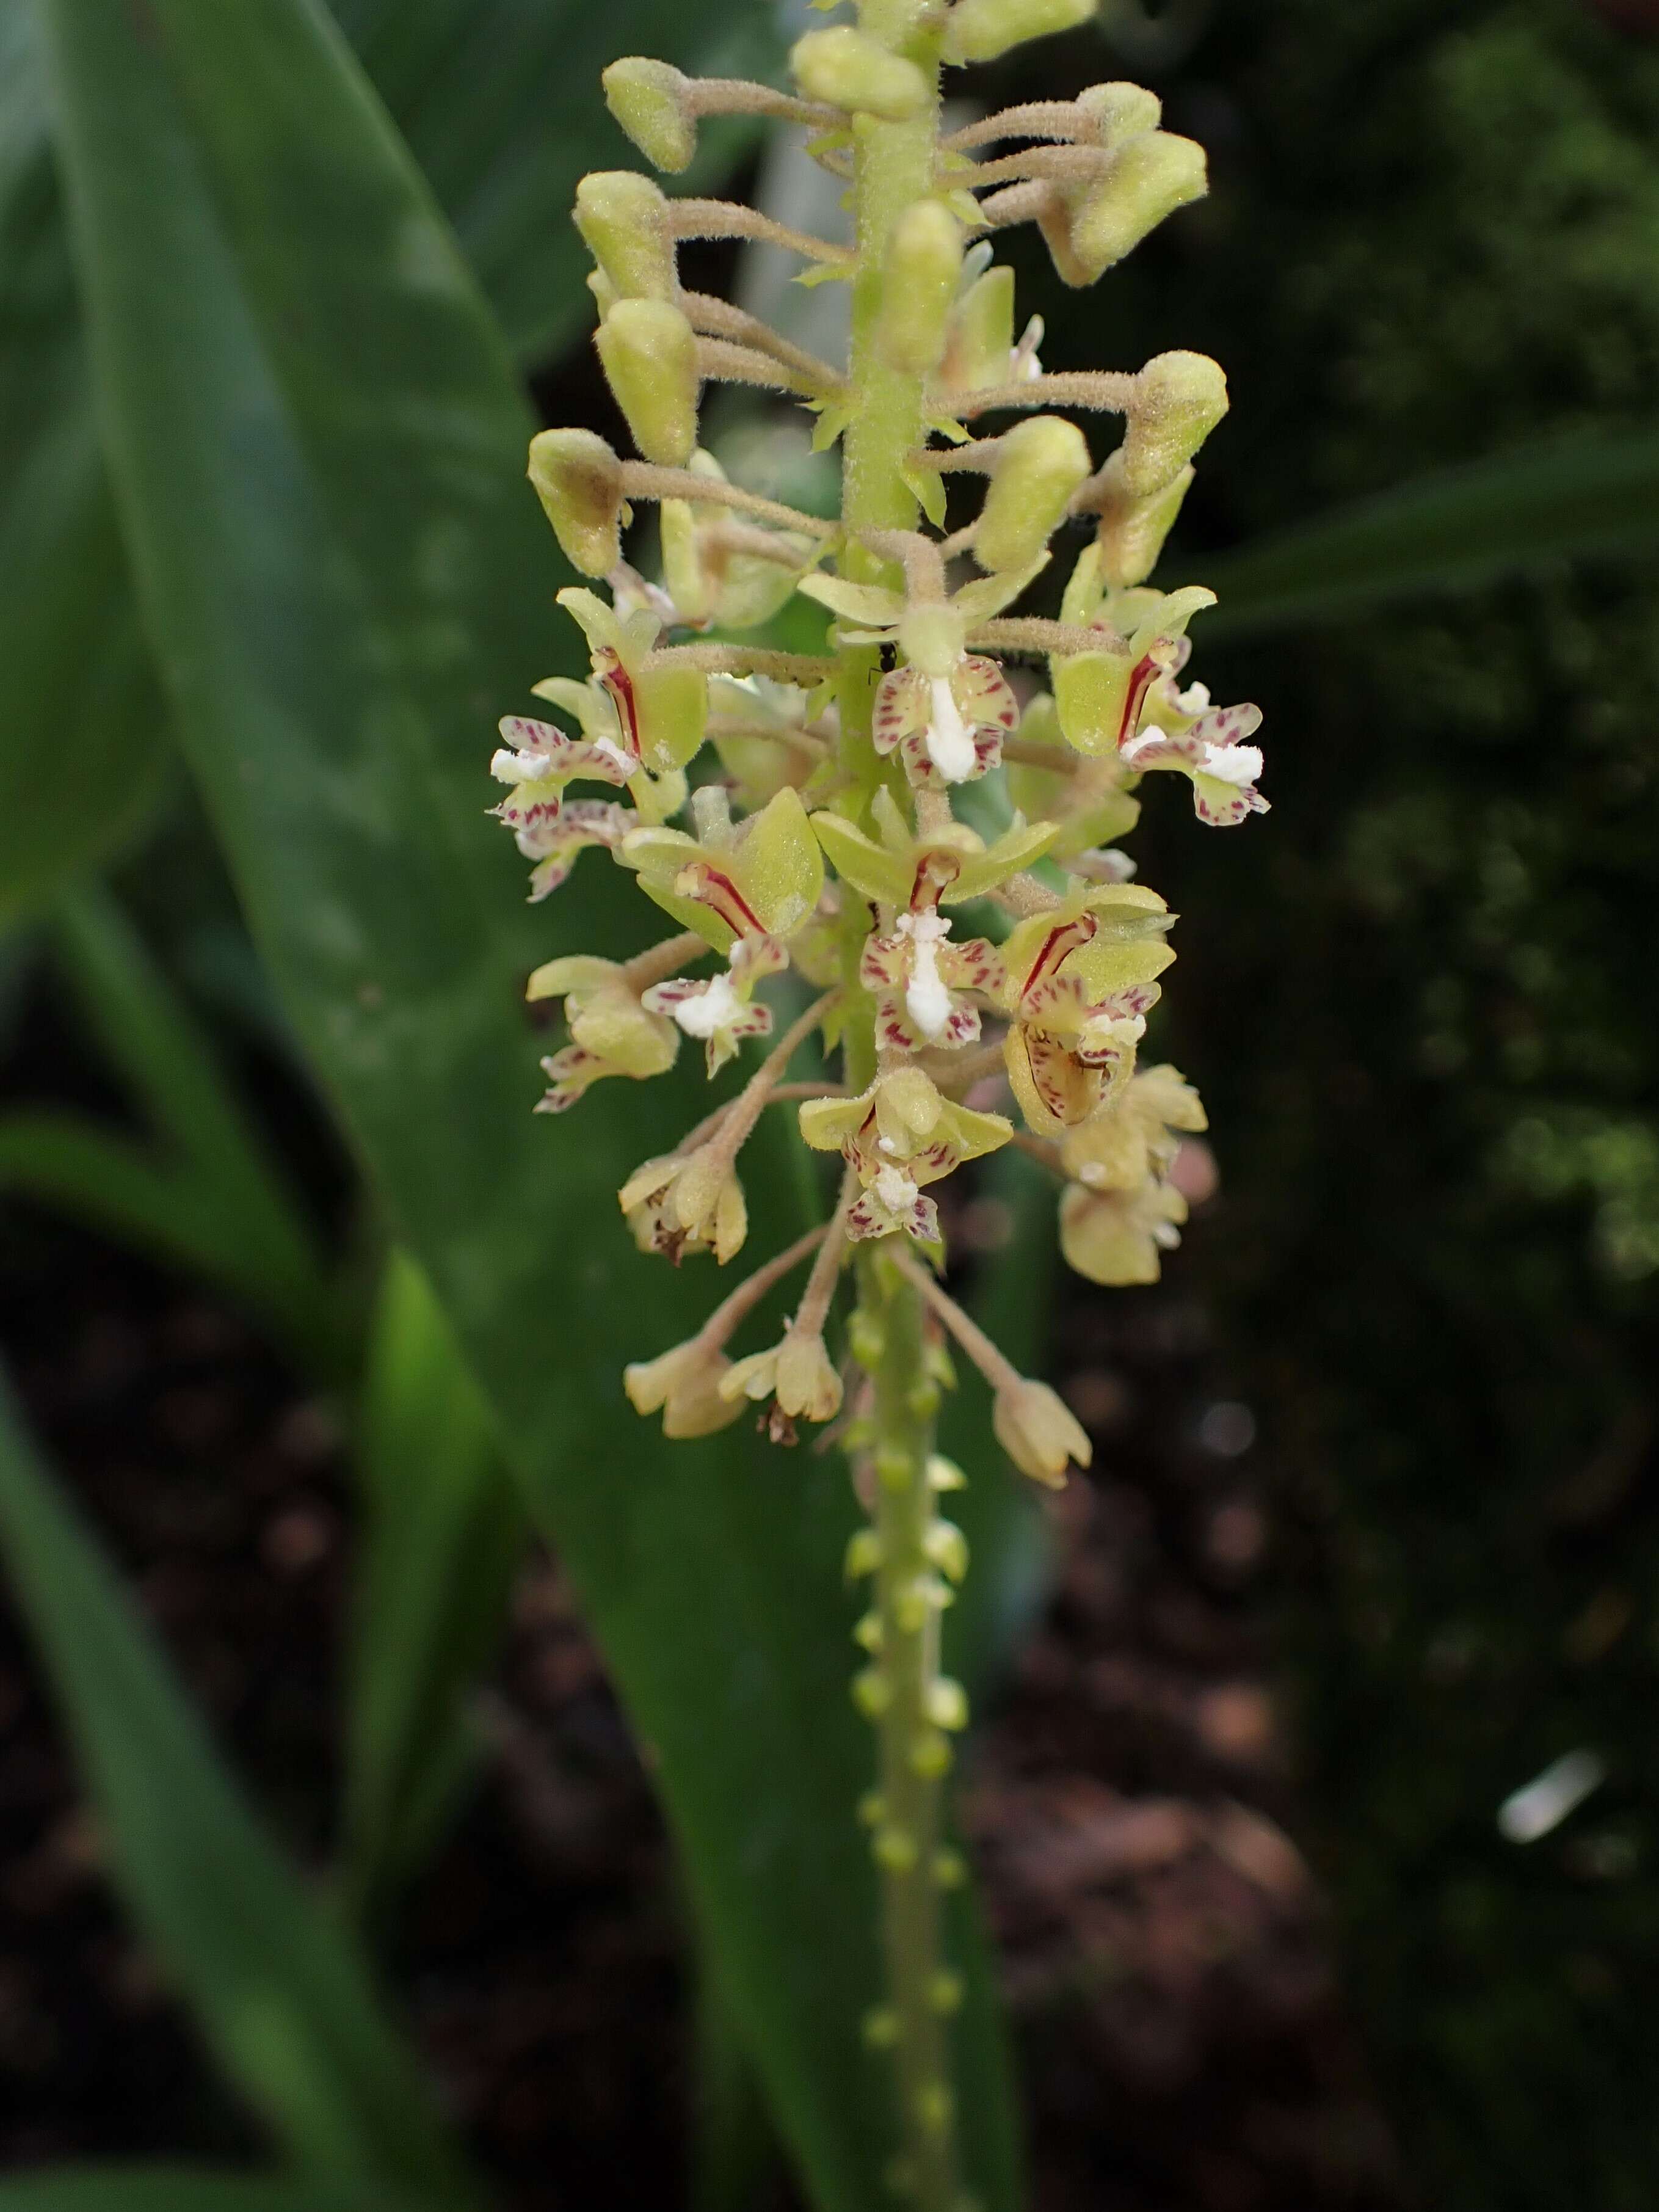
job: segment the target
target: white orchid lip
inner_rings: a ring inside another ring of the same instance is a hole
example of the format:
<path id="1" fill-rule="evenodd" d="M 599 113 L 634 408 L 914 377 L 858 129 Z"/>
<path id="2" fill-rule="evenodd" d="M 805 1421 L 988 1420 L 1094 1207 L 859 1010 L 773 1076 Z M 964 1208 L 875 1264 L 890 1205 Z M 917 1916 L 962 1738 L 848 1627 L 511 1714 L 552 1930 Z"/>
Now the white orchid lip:
<path id="1" fill-rule="evenodd" d="M 874 1178 L 872 1188 L 881 1202 L 890 1213 L 901 1214 L 914 1205 L 920 1194 L 918 1184 L 898 1167 L 890 1165 L 882 1169 Z"/>
<path id="2" fill-rule="evenodd" d="M 1224 745 L 1210 743 L 1206 745 L 1200 772 L 1228 784 L 1242 788 L 1254 783 L 1263 772 L 1264 757 L 1261 749 L 1249 744 Z"/>
<path id="3" fill-rule="evenodd" d="M 685 1035 L 706 1042 L 738 1017 L 744 1006 L 727 975 L 716 975 L 697 995 L 684 999 L 672 1008 L 672 1018 Z"/>
<path id="4" fill-rule="evenodd" d="M 933 678 L 929 679 L 930 712 L 924 738 L 928 757 L 947 783 L 965 782 L 974 775 L 977 763 L 973 736 L 957 705 L 950 678 Z"/>
<path id="5" fill-rule="evenodd" d="M 948 1026 L 954 1009 L 951 994 L 939 971 L 939 947 L 950 933 L 951 922 L 935 913 L 923 911 L 899 915 L 895 925 L 899 934 L 909 939 L 912 949 L 909 975 L 905 991 L 905 1009 L 918 1030 L 930 1041 L 936 1040 Z"/>

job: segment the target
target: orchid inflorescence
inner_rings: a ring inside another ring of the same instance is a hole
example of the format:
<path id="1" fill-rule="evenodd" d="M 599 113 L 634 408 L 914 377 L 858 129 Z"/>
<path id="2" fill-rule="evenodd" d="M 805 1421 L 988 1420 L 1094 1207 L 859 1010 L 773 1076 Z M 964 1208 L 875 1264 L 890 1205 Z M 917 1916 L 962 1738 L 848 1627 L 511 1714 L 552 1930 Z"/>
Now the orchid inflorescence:
<path id="1" fill-rule="evenodd" d="M 1147 583 L 1227 398 L 1222 370 L 1200 354 L 1166 353 L 1136 372 L 1044 372 L 1036 321 L 1016 337 L 1012 272 L 992 264 L 991 234 L 1035 222 L 1066 283 L 1091 283 L 1206 185 L 1201 149 L 1164 131 L 1153 94 L 1116 82 L 940 130 L 940 66 L 984 59 L 1093 12 L 1090 0 L 862 0 L 858 22 L 810 31 L 793 48 L 792 94 L 629 57 L 604 73 L 612 115 L 659 171 L 688 167 L 702 116 L 744 112 L 805 127 L 815 160 L 849 185 L 854 242 L 823 240 L 723 201 L 672 197 L 631 171 L 585 177 L 574 219 L 593 256 L 599 361 L 641 458 L 625 460 L 590 428 L 546 429 L 531 445 L 530 475 L 569 562 L 608 588 L 558 594 L 587 639 L 592 678 L 535 687 L 567 724 L 508 716 L 493 768 L 538 900 L 556 890 L 588 846 L 630 872 L 677 932 L 632 958 L 560 957 L 536 971 L 530 995 L 562 1000 L 569 1040 L 547 1059 L 544 1111 L 564 1112 L 603 1079 L 659 1075 L 693 1039 L 712 1078 L 753 1040 L 762 1054 L 743 1089 L 624 1183 L 620 1204 L 642 1249 L 732 1261 L 748 1233 L 739 1155 L 769 1106 L 794 1103 L 804 1143 L 844 1163 L 833 1215 L 725 1297 L 693 1339 L 626 1370 L 629 1396 L 676 1437 L 711 1434 L 758 1402 L 775 1437 L 838 1419 L 873 1518 L 848 1565 L 878 1577 L 858 1700 L 884 1729 L 883 1785 L 871 1813 L 876 1858 L 892 1879 L 933 1883 L 945 1865 L 931 1797 L 966 1704 L 937 1671 L 937 1620 L 966 1552 L 933 1498 L 958 1478 L 932 1450 L 931 1424 L 951 1338 L 992 1383 L 995 1432 L 1021 1469 L 1049 1484 L 1089 1457 L 1087 1437 L 1053 1391 L 1018 1375 L 945 1291 L 938 1186 L 962 1164 L 1018 1142 L 1055 1170 L 1066 1257 L 1098 1283 L 1150 1282 L 1186 1213 L 1170 1171 L 1182 1136 L 1206 1126 L 1197 1096 L 1173 1067 L 1137 1066 L 1175 919 L 1121 851 L 1149 775 L 1183 775 L 1201 823 L 1230 827 L 1263 810 L 1254 706 L 1219 707 L 1185 677 L 1188 626 L 1214 595 Z M 794 398 L 816 416 L 815 447 L 843 447 L 842 513 L 830 522 L 740 488 L 697 442 L 702 387 L 723 380 Z M 762 239 L 799 256 L 805 282 L 850 283 L 852 344 L 839 369 L 724 301 L 681 285 L 676 244 L 690 238 Z M 896 2045 L 905 2104 L 906 2179 L 924 2203 L 949 2203 L 948 2069 L 915 2009 L 948 2010 L 943 1969 L 929 1995 L 902 1985 L 872 2033 Z M 811 1261 L 804 1289 L 779 1341 L 733 1358 L 738 1330 L 780 1280 Z M 828 615 L 821 653 L 747 642 L 799 593 Z M 1052 617 L 1015 611 L 1070 524 L 1087 530 Z M 659 507 L 659 574 L 649 581 L 623 556 L 623 532 L 644 503 Z M 1073 414 L 1121 415 L 1125 434 L 1099 467 Z M 832 1310 L 848 1260 L 859 1262 L 844 1359 L 828 1348 Z M 795 1054 L 814 1036 L 839 1078 L 790 1079 Z M 969 477 L 984 480 L 975 514 L 956 512 Z"/>

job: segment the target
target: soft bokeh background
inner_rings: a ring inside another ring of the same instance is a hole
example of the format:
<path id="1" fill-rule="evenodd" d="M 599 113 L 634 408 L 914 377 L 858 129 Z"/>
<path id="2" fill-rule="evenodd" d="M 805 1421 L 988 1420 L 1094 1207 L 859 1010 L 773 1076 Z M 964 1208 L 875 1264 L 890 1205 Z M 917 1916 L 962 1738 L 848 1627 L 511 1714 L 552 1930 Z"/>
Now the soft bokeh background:
<path id="1" fill-rule="evenodd" d="M 1039 2202 L 1225 2212 L 1285 2204 L 1645 2208 L 1659 2167 L 1656 1784 L 1659 1154 L 1653 980 L 1659 948 L 1659 607 L 1651 554 L 1516 557 L 1502 581 L 1250 632 L 1225 627 L 1225 564 L 1247 542 L 1437 469 L 1576 434 L 1651 434 L 1659 374 L 1659 12 L 1636 0 L 1171 0 L 1154 20 L 1125 0 L 1092 31 L 1034 47 L 973 88 L 988 104 L 1133 74 L 1211 150 L 1214 191 L 1094 295 L 1064 293 L 1034 247 L 1015 249 L 1050 368 L 1199 346 L 1226 363 L 1235 407 L 1208 447 L 1170 567 L 1224 588 L 1197 672 L 1266 709 L 1271 816 L 1224 836 L 1154 804 L 1135 842 L 1142 872 L 1183 915 L 1161 1045 L 1204 1090 L 1221 1182 L 1157 1291 L 1099 1295 L 1061 1285 L 1048 1361 L 1099 1439 L 1097 1476 L 1060 1511 L 1060 1588 L 986 1734 L 969 1802 L 1027 2060 Z M 539 1560 L 520 1577 L 506 1652 L 486 1689 L 483 1778 L 393 1946 L 400 1985 L 481 2156 L 529 2204 L 633 2205 L 683 2186 L 684 2058 L 672 1878 L 643 1780 L 557 1570 Z M 23 1201 L 5 1207 L 4 1313 L 31 1407 L 291 1839 L 319 1849 L 337 1760 L 329 1686 L 349 1547 L 336 1416 L 261 1328 L 191 1283 Z M 101 1896 L 97 1846 L 17 1643 L 0 1678 L 0 2084 L 7 2159 L 243 2147 L 242 2126 L 200 2089 L 181 2032 Z M 346 1249 L 373 1245 L 352 1174 L 300 1069 L 193 800 L 166 769 L 112 865 L 118 895 L 256 1102 L 256 1115 Z M 38 925 L 21 920 L 3 947 L 11 1096 L 124 1110 Z M 564 421 L 605 403 L 538 280 L 497 275 L 544 411 Z M 1504 1801 L 1571 1753 L 1596 1786 L 1531 1841 L 1499 1827 Z M 510 163 L 462 234 L 486 269 L 514 204 Z M 27 228 L 11 238 L 15 317 L 52 310 Z M 963 1225 L 988 1277 L 1014 1266 L 995 1197 Z M 778 466 L 765 421 L 726 417 L 730 452 Z M 644 43 L 622 0 L 602 20 L 606 52 Z M 474 121 L 535 135 L 534 84 L 516 112 Z M 373 59 L 374 9 L 343 9 Z M 422 91 L 400 87 L 417 153 Z"/>

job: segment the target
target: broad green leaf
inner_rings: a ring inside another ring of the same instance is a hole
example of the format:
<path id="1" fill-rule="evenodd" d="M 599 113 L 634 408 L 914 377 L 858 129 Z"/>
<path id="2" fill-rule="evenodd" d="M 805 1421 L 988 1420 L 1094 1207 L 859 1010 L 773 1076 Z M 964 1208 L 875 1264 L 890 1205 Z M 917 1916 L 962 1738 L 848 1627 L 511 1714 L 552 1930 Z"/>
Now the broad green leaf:
<path id="1" fill-rule="evenodd" d="M 101 858 L 135 829 L 155 798 L 166 755 L 164 710 L 143 646 L 94 427 L 74 283 L 48 136 L 33 7 L 0 6 L 0 927 L 45 902 L 66 877 Z"/>
<path id="2" fill-rule="evenodd" d="M 0 2212 L 425 2212 L 420 2201 L 406 2194 L 392 2198 L 378 2183 L 372 2190 L 356 2190 L 326 2182 L 168 2166 L 109 2165 L 52 2168 L 0 2180 Z"/>
<path id="3" fill-rule="evenodd" d="M 89 1534 L 36 1458 L 4 1383 L 0 1382 L 0 1552 L 71 1736 L 109 1845 L 112 1875 L 221 2064 L 296 2160 L 334 2180 L 388 2184 L 470 2203 L 455 2153 L 407 2053 L 384 2020 L 364 1966 L 347 1936 L 309 1896 L 240 1795 L 150 1632 Z"/>
<path id="4" fill-rule="evenodd" d="M 187 1253 L 192 1243 L 222 1279 L 270 1322 L 313 1369 L 332 1375 L 349 1364 L 318 1243 L 302 1205 L 236 1099 L 212 1044 L 109 893 L 88 886 L 63 897 L 55 915 L 57 949 L 90 1028 L 116 1065 L 160 1136 L 170 1143 L 179 1164 L 166 1172 L 180 1201 L 181 1243 Z M 88 1194 L 94 1206 L 113 1190 L 107 1172 Z M 111 1167 L 121 1140 L 106 1147 Z"/>
<path id="5" fill-rule="evenodd" d="M 1221 600 L 1203 627 L 1206 637 L 1243 635 L 1351 617 L 1388 601 L 1430 592 L 1467 589 L 1580 557 L 1632 556 L 1659 549 L 1659 435 L 1638 432 L 1534 446 L 1415 479 L 1382 495 L 1257 541 L 1208 564 L 1205 573 Z"/>
<path id="6" fill-rule="evenodd" d="M 521 1498 L 504 1468 L 489 1411 L 422 1272 L 404 1254 L 392 1252 L 385 1269 L 368 1348 L 355 1452 L 359 1475 L 358 1565 L 350 1661 L 344 1792 L 345 1869 L 353 1895 L 362 1903 L 384 1897 L 428 1847 L 466 1776 L 477 1747 L 465 1704 L 501 1639 L 513 1575 L 525 1552 L 526 1535 Z"/>
<path id="7" fill-rule="evenodd" d="M 724 1986 L 815 2199 L 836 2212 L 868 2212 L 890 2140 L 885 2070 L 862 2051 L 858 2025 L 876 1990 L 873 1881 L 851 1811 L 869 1772 L 871 1746 L 847 1698 L 853 1611 L 839 1569 L 855 1508 L 833 1461 L 764 1450 L 747 1431 L 670 1450 L 623 1410 L 618 1368 L 688 1334 L 716 1294 L 708 1268 L 643 1261 L 621 1231 L 612 1194 L 628 1170 L 699 1111 L 697 1079 L 612 1086 L 563 1124 L 533 1119 L 536 1045 L 520 1006 L 528 970 L 560 950 L 626 949 L 650 927 L 627 878 L 586 861 L 571 898 L 526 910 L 521 865 L 484 814 L 492 720 L 572 647 L 549 610 L 561 574 L 522 478 L 528 424 L 503 345 L 403 149 L 319 10 L 296 0 L 228 10 L 216 0 L 147 0 L 142 37 L 125 0 L 52 0 L 46 11 L 107 434 L 129 545 L 182 740 L 217 822 L 258 940 L 306 1047 L 375 1177 L 396 1231 L 434 1285 L 540 1518 L 577 1578 L 678 1833 L 698 1922 L 718 1948 Z M 981 2202 L 1003 2212 L 1017 2194 L 1000 2023 L 984 1961 L 963 1935 L 969 1989 L 958 2028 L 970 2166 Z M 776 1211 L 757 1182 L 755 1247 L 771 1249 Z"/>

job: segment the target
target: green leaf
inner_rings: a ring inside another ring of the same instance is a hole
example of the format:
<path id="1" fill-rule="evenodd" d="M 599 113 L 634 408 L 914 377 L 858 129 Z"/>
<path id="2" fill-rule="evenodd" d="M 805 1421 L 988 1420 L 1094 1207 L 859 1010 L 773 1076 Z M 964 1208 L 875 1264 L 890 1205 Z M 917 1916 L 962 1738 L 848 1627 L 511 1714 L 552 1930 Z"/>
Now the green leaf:
<path id="1" fill-rule="evenodd" d="M 356 2190 L 324 2182 L 146 2165 L 130 2166 L 58 2167 L 0 2180 L 0 2212 L 422 2212 L 419 2200 L 404 2195 L 392 2199 L 378 2183 L 371 2191 Z"/>
<path id="2" fill-rule="evenodd" d="M 67 877 L 106 856 L 145 817 L 158 791 L 166 753 L 164 711 L 141 635 L 93 418 L 79 313 L 48 136 L 33 7 L 0 7 L 0 666 L 6 673 L 0 764 L 0 927 L 44 904 Z"/>
<path id="3" fill-rule="evenodd" d="M 1205 637 L 1245 635 L 1348 617 L 1394 599 L 1438 591 L 1464 590 L 1582 557 L 1633 556 L 1659 548 L 1659 435 L 1634 433 L 1530 447 L 1415 479 L 1384 494 L 1260 540 L 1208 564 L 1206 573 L 1222 602 L 1204 623 Z"/>
<path id="4" fill-rule="evenodd" d="M 165 1174 L 179 1207 L 179 1245 L 267 1319 L 312 1369 L 332 1376 L 350 1364 L 322 1257 L 302 1204 L 249 1121 L 220 1066 L 214 1047 L 108 892 L 88 886 L 63 898 L 55 915 L 58 947 L 91 1030 L 125 1078 L 159 1134 L 172 1141 L 180 1164 Z M 115 1195 L 114 1161 L 127 1148 L 113 1139 L 105 1145 L 105 1164 L 87 1195 L 94 1208 Z M 129 1176 L 125 1194 L 132 1200 L 139 1192 Z"/>
<path id="5" fill-rule="evenodd" d="M 123 0 L 53 0 L 46 13 L 109 442 L 134 563 L 185 746 L 217 822 L 258 940 L 307 1049 L 376 1179 L 398 1234 L 433 1281 L 541 1519 L 575 1576 L 678 1831 L 698 1922 L 719 1948 L 722 1984 L 817 2203 L 854 2212 L 877 2203 L 891 2132 L 885 2070 L 862 2051 L 858 2025 L 876 1990 L 874 1883 L 853 1814 L 872 1753 L 847 1698 L 853 1613 L 839 1567 L 855 1513 L 844 1474 L 827 1459 L 769 1453 L 746 1431 L 669 1450 L 623 1408 L 618 1368 L 690 1333 L 717 1294 L 706 1266 L 673 1272 L 633 1252 L 611 1196 L 627 1171 L 700 1111 L 696 1072 L 647 1087 L 614 1084 L 563 1124 L 532 1118 L 537 1048 L 520 1002 L 528 970 L 574 940 L 623 951 L 649 927 L 628 878 L 585 860 L 571 896 L 526 910 L 521 864 L 484 812 L 492 720 L 572 647 L 549 613 L 560 572 L 522 476 L 528 424 L 506 351 L 395 135 L 318 9 L 295 0 L 228 10 L 216 0 L 149 0 L 140 21 Z M 975 1954 L 958 2030 L 969 2165 L 981 2200 L 1001 2212 L 1017 2196 L 1010 2104 L 991 1978 Z M 755 1184 L 756 1247 L 771 1249 L 778 1209 Z"/>
<path id="6" fill-rule="evenodd" d="M 522 1504 L 502 1462 L 488 1409 L 422 1273 L 404 1254 L 392 1252 L 386 1264 L 371 1335 L 356 1454 L 360 1482 L 359 1565 L 351 1650 L 344 1800 L 345 1867 L 352 1893 L 362 1903 L 382 1898 L 424 1855 L 465 1778 L 477 1747 L 465 1705 L 502 1636 L 512 1580 L 527 1540 Z"/>
<path id="7" fill-rule="evenodd" d="M 313 1903 L 240 1796 L 154 1639 L 91 1537 L 49 1479 L 21 1429 L 8 1387 L 0 1382 L 0 1545 L 24 1616 L 37 1643 L 109 1842 L 113 1875 L 137 1923 L 167 1967 L 220 2063 L 298 2160 L 335 2179 L 394 2184 L 467 2203 L 456 2154 L 407 2053 L 385 2022 L 364 1966 L 346 1935 Z"/>

